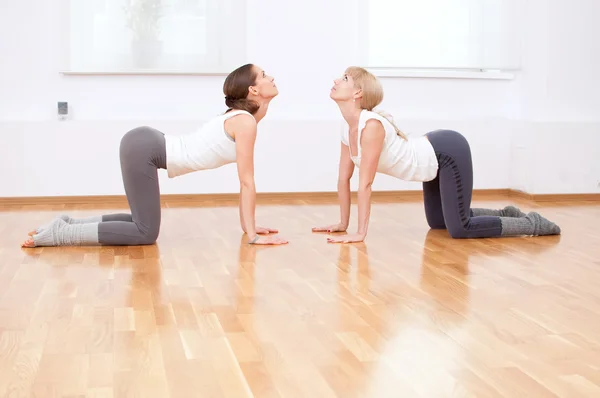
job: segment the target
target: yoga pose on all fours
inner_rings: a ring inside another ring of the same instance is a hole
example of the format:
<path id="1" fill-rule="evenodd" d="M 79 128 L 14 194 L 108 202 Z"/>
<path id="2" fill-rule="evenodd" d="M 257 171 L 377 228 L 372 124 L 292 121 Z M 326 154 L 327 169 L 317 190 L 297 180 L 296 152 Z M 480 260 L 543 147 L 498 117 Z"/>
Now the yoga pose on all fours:
<path id="1" fill-rule="evenodd" d="M 255 65 L 248 64 L 240 67 L 228 75 L 224 83 L 225 102 L 229 109 L 224 114 L 214 118 L 193 134 L 178 136 L 166 135 L 150 127 L 140 127 L 127 132 L 120 143 L 120 156 L 122 176 L 131 214 L 114 214 L 77 219 L 64 215 L 30 233 L 30 238 L 23 243 L 23 247 L 83 245 L 147 245 L 155 243 L 159 234 L 161 215 L 158 169 L 166 169 L 170 178 L 196 171 L 216 168 L 236 162 L 240 185 L 240 220 L 243 231 L 248 234 L 250 244 L 282 244 L 288 242 L 276 236 L 258 236 L 278 231 L 274 229 L 255 227 L 254 145 L 257 131 L 257 125 L 266 114 L 270 102 L 278 93 L 274 80 Z"/>
<path id="2" fill-rule="evenodd" d="M 461 134 L 450 130 L 437 130 L 418 137 L 406 137 L 387 116 L 373 111 L 383 100 L 383 89 L 375 76 L 361 67 L 349 67 L 341 78 L 335 80 L 330 96 L 337 104 L 349 128 L 342 133 L 338 185 L 338 193 L 341 209 L 341 219 L 338 224 L 314 228 L 313 231 L 338 232 L 346 230 L 349 222 L 350 204 L 350 182 L 355 166 L 359 168 L 358 207 L 358 230 L 356 234 L 328 237 L 329 242 L 358 242 L 366 238 L 370 213 L 371 187 L 377 171 L 403 180 L 423 182 L 424 205 L 427 222 L 432 229 L 447 229 L 452 238 L 476 238 L 525 235 L 547 235 L 560 234 L 560 228 L 535 212 L 525 213 L 510 205 L 501 210 L 470 208 L 473 185 L 473 175 L 471 154 L 469 144 Z"/>

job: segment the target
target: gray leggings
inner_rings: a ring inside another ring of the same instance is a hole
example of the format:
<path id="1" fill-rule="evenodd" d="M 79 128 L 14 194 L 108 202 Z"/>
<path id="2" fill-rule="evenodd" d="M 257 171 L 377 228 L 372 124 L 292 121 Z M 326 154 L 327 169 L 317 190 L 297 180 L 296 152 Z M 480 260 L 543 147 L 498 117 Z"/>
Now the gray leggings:
<path id="1" fill-rule="evenodd" d="M 149 127 L 138 127 L 125 134 L 121 141 L 120 148 L 120 160 L 123 183 L 128 202 L 131 210 L 131 214 L 117 214 L 103 215 L 102 220 L 98 225 L 98 240 L 101 245 L 147 245 L 155 243 L 158 237 L 161 223 L 161 214 L 160 193 L 158 177 L 158 169 L 166 169 L 166 150 L 164 134 L 159 131 Z"/>
<path id="2" fill-rule="evenodd" d="M 471 204 L 473 185 L 473 171 L 470 147 L 464 136 L 457 132 L 450 130 L 437 130 L 426 134 L 434 149 L 439 163 L 438 175 L 434 180 L 423 183 L 424 204 L 427 222 L 432 229 L 447 229 L 452 238 L 474 238 L 497 237 L 502 234 L 502 223 L 500 218 L 495 216 L 473 216 L 471 209 Z"/>

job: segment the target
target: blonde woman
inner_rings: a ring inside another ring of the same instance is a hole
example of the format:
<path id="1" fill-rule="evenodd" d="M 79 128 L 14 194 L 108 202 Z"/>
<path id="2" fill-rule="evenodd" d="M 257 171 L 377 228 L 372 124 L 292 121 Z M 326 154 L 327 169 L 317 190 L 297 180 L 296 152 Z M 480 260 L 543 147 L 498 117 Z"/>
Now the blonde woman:
<path id="1" fill-rule="evenodd" d="M 480 238 L 527 235 L 547 235 L 560 234 L 560 228 L 535 212 L 525 213 L 510 205 L 500 210 L 471 208 L 473 181 L 472 159 L 468 142 L 460 133 L 450 130 L 437 130 L 422 136 L 408 137 L 397 128 L 389 116 L 373 110 L 383 101 L 383 90 L 378 78 L 363 68 L 349 66 L 341 78 L 335 80 L 329 97 L 336 102 L 349 128 L 342 133 L 338 183 L 338 195 L 340 202 L 340 222 L 329 226 L 312 228 L 314 232 L 345 232 L 349 224 L 350 206 L 350 181 L 356 165 L 359 169 L 358 206 L 358 231 L 354 234 L 327 237 L 329 242 L 362 242 L 367 234 L 370 214 L 371 188 L 377 171 L 407 181 L 423 182 L 424 206 L 427 221 L 431 229 L 447 229 L 451 238 Z"/>

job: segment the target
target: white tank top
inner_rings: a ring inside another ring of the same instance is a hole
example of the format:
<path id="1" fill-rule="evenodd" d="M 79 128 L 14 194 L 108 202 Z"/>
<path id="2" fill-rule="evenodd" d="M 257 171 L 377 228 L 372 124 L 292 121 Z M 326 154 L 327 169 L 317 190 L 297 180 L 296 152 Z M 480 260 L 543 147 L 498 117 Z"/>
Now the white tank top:
<path id="1" fill-rule="evenodd" d="M 225 131 L 224 124 L 227 119 L 240 114 L 247 114 L 252 116 L 248 111 L 236 110 L 218 116 L 209 121 L 196 131 L 190 134 L 178 136 L 170 135 L 165 135 L 167 166 L 167 171 L 169 178 L 175 177 L 199 170 L 214 169 L 236 161 L 236 146 L 232 137 Z"/>
<path id="2" fill-rule="evenodd" d="M 361 154 L 360 140 L 362 132 L 370 118 L 380 120 L 385 130 L 385 136 L 383 146 L 378 165 L 377 172 L 392 176 L 407 181 L 414 181 L 423 182 L 432 180 L 437 176 L 438 166 L 437 158 L 432 145 L 424 136 L 409 137 L 405 139 L 399 136 L 391 123 L 383 116 L 375 112 L 364 110 L 360 113 L 358 129 L 357 150 L 358 156 L 354 156 L 350 153 L 352 160 L 356 166 L 360 168 Z M 342 133 L 342 142 L 349 147 L 349 132 L 347 128 Z"/>

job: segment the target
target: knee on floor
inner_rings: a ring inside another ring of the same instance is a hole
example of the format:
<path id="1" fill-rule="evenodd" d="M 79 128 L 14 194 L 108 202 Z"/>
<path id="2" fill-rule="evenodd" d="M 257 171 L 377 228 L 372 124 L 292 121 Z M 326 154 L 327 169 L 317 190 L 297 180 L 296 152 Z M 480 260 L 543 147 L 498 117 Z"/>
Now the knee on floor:
<path id="1" fill-rule="evenodd" d="M 157 230 L 152 230 L 141 234 L 140 240 L 140 245 L 151 245 L 155 243 L 156 243 L 157 239 L 158 239 L 159 231 Z"/>
<path id="2" fill-rule="evenodd" d="M 461 239 L 468 238 L 468 231 L 460 225 L 456 226 L 449 226 L 448 228 L 448 232 L 453 239 Z"/>
<path id="3" fill-rule="evenodd" d="M 427 216 L 426 219 L 430 229 L 446 229 L 445 221 L 444 221 L 442 217 L 435 217 Z"/>
<path id="4" fill-rule="evenodd" d="M 157 240 L 159 235 L 159 228 L 145 228 L 137 224 L 139 234 L 134 238 L 132 244 L 137 245 L 150 245 L 155 244 Z"/>
<path id="5" fill-rule="evenodd" d="M 446 228 L 445 224 L 439 224 L 429 223 L 429 225 L 430 229 L 435 230 L 446 229 Z"/>

